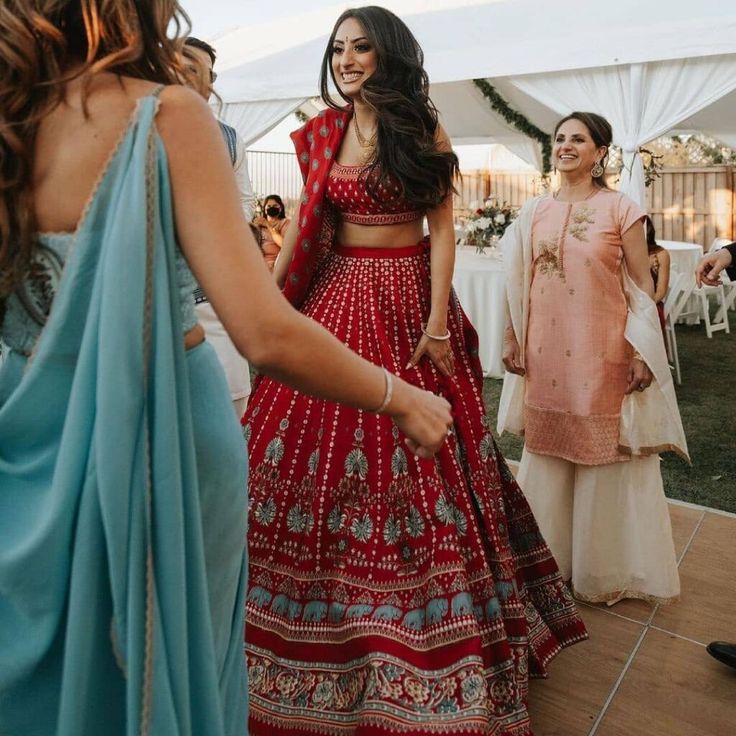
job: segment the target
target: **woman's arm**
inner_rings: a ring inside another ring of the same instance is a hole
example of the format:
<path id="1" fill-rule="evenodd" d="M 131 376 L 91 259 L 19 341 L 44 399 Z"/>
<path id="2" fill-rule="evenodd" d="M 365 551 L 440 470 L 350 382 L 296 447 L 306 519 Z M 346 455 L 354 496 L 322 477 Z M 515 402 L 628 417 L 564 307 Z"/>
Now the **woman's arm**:
<path id="1" fill-rule="evenodd" d="M 274 268 L 273 275 L 279 288 L 283 288 L 286 278 L 293 256 L 299 229 L 297 225 L 286 228 L 286 232 L 282 239 L 281 245 L 281 249 L 277 257 Z M 301 201 L 303 194 L 303 190 L 298 200 Z"/>
<path id="2" fill-rule="evenodd" d="M 654 295 L 654 301 L 658 303 L 662 302 L 666 296 L 669 285 L 671 258 L 669 253 L 665 248 L 656 254 L 659 262 L 659 269 L 656 289 Z"/>
<path id="3" fill-rule="evenodd" d="M 622 242 L 624 257 L 629 274 L 639 288 L 647 294 L 650 298 L 654 299 L 654 287 L 649 264 L 649 259 L 644 228 L 639 220 L 629 228 L 622 236 Z M 628 384 L 625 393 L 629 394 L 636 390 L 643 391 L 650 385 L 653 379 L 652 373 L 641 357 L 635 354 L 631 361 L 627 377 Z"/>
<path id="4" fill-rule="evenodd" d="M 425 352 L 442 374 L 449 376 L 454 372 L 454 358 L 448 340 L 433 340 L 430 336 L 444 336 L 447 332 L 447 313 L 455 259 L 455 238 L 453 212 L 453 193 L 449 192 L 441 204 L 427 213 L 427 218 L 431 243 L 430 258 L 431 280 L 431 303 L 424 334 L 420 340 L 409 364 L 416 365 Z M 450 140 L 440 126 L 437 137 L 439 146 L 450 150 Z"/>
<path id="5" fill-rule="evenodd" d="M 654 288 L 650 270 L 649 259 L 645 236 L 644 228 L 641 222 L 637 220 L 622 236 L 622 243 L 625 263 L 629 274 L 638 287 L 654 300 Z"/>
<path id="6" fill-rule="evenodd" d="M 193 271 L 238 350 L 261 371 L 302 391 L 369 411 L 380 407 L 388 392 L 383 370 L 357 356 L 319 325 L 295 311 L 281 295 L 266 268 L 243 218 L 233 172 L 215 120 L 205 102 L 188 90 L 174 86 L 164 90 L 157 124 L 168 156 L 177 236 L 181 247 Z M 394 394 L 386 410 L 413 442 L 412 450 L 425 457 L 438 449 L 452 420 L 445 401 L 394 378 Z"/>
<path id="7" fill-rule="evenodd" d="M 514 330 L 509 309 L 508 300 L 505 303 L 505 323 L 502 358 L 505 367 L 508 372 L 523 376 L 525 373 L 521 357 L 521 352 L 519 342 Z"/>

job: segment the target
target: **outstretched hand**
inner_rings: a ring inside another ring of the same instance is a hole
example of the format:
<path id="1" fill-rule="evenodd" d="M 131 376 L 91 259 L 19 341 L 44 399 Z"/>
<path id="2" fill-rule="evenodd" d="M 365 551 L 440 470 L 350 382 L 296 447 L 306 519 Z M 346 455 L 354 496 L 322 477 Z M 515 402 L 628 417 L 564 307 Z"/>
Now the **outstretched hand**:
<path id="1" fill-rule="evenodd" d="M 698 286 L 706 285 L 711 286 L 718 286 L 720 283 L 720 276 L 722 271 L 730 266 L 733 260 L 730 252 L 725 247 L 712 253 L 708 254 L 703 257 L 697 267 L 695 274 Z"/>

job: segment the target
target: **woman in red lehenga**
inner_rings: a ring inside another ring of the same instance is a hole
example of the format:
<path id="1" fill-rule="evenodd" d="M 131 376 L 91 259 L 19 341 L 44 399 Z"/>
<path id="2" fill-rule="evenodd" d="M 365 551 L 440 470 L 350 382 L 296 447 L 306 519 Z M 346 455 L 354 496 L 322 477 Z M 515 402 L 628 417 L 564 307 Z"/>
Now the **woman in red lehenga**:
<path id="1" fill-rule="evenodd" d="M 585 629 L 526 502 L 495 445 L 484 409 L 476 336 L 451 289 L 454 249 L 451 189 L 458 165 L 429 99 L 421 49 L 403 22 L 381 7 L 345 11 L 335 26 L 323 61 L 321 88 L 328 108 L 293 135 L 305 182 L 298 221 L 288 232 L 275 276 L 286 279 L 285 295 L 363 357 L 451 400 L 455 429 L 434 460 L 421 460 L 410 454 L 391 418 L 371 415 L 309 397 L 264 377 L 256 387 L 242 422 L 250 448 L 249 588 L 246 630 L 251 735 L 482 734 L 524 736 L 531 734 L 527 705 L 528 676 L 544 676 L 547 662 L 563 648 L 586 637 Z M 329 97 L 328 72 L 348 106 L 340 109 Z M 426 215 L 432 240 L 422 240 L 422 218 Z"/>

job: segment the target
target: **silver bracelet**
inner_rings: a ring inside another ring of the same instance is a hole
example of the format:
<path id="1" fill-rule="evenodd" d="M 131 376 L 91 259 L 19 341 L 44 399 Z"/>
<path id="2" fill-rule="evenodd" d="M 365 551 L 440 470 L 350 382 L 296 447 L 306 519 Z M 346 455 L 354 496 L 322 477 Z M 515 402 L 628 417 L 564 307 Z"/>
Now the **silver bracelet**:
<path id="1" fill-rule="evenodd" d="M 380 414 L 384 412 L 392 400 L 393 390 L 393 374 L 384 367 L 382 369 L 384 373 L 385 383 L 385 392 L 383 400 L 381 404 L 373 413 Z"/>
<path id="2" fill-rule="evenodd" d="M 426 324 L 421 324 L 421 330 L 424 335 L 431 339 L 439 341 L 446 341 L 451 338 L 451 334 L 449 328 L 444 336 L 439 336 L 428 333 L 426 329 Z"/>

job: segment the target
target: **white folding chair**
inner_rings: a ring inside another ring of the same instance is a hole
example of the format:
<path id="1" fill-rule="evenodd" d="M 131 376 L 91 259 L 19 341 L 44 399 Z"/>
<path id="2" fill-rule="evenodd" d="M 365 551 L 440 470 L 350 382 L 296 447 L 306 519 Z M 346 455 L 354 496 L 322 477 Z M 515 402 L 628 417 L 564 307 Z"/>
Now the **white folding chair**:
<path id="1" fill-rule="evenodd" d="M 736 282 L 730 278 L 725 269 L 720 275 L 721 284 L 724 290 L 725 303 L 720 306 L 715 316 L 715 321 L 723 320 L 723 314 L 726 313 L 727 320 L 727 311 L 736 309 Z M 733 242 L 726 239 L 717 238 L 719 245 L 716 247 L 711 246 L 711 252 L 718 250 L 722 247 Z"/>
<path id="2" fill-rule="evenodd" d="M 723 283 L 716 286 L 712 286 L 704 285 L 693 289 L 692 294 L 700 299 L 700 311 L 705 324 L 707 337 L 711 338 L 713 333 L 722 330 L 730 335 L 730 328 L 728 316 L 728 310 L 725 291 Z M 720 305 L 713 319 L 710 319 L 709 298 L 710 295 L 715 295 Z"/>
<path id="3" fill-rule="evenodd" d="M 668 291 L 664 302 L 665 326 L 665 340 L 668 359 L 674 367 L 675 379 L 679 386 L 681 382 L 681 375 L 675 328 L 675 323 L 683 311 L 692 290 L 683 287 L 686 281 L 686 275 L 675 271 L 671 271 Z"/>

